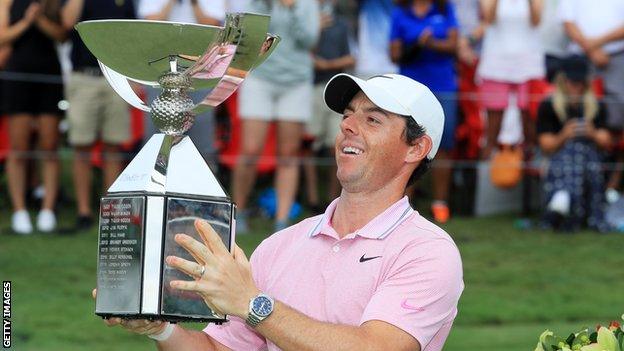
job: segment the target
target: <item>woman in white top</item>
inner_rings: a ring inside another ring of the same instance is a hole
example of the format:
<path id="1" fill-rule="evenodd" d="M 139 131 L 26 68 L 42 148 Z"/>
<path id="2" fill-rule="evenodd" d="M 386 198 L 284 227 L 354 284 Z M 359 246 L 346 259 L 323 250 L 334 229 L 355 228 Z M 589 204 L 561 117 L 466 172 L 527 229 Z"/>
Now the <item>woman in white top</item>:
<path id="1" fill-rule="evenodd" d="M 487 26 L 485 34 L 477 76 L 481 80 L 480 91 L 482 105 L 487 111 L 488 118 L 487 135 L 487 143 L 483 151 L 483 158 L 489 158 L 496 144 L 502 121 L 503 113 L 508 106 L 509 94 L 514 91 L 517 97 L 517 104 L 522 114 L 525 145 L 531 145 L 534 141 L 534 126 L 528 115 L 529 97 L 529 81 L 535 79 L 541 79 L 545 73 L 543 48 L 542 50 L 538 28 L 540 21 L 543 4 L 542 0 L 481 0 L 483 19 Z"/>

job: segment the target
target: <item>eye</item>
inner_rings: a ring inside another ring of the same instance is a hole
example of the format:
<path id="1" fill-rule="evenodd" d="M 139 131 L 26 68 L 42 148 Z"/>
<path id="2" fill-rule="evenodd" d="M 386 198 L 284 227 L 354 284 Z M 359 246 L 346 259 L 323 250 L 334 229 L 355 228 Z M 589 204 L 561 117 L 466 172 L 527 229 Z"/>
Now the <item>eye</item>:
<path id="1" fill-rule="evenodd" d="M 373 116 L 368 116 L 367 118 L 368 122 L 374 123 L 377 124 L 381 124 L 381 123 L 380 119 L 377 118 Z"/>

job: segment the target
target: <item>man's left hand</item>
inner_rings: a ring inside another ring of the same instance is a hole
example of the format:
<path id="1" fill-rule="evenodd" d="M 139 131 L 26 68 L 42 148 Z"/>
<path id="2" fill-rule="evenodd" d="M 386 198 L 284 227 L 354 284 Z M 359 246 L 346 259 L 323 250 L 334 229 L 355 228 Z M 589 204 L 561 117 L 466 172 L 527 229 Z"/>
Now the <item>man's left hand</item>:
<path id="1" fill-rule="evenodd" d="M 194 257 L 195 263 L 175 256 L 168 256 L 165 261 L 170 266 L 181 271 L 186 274 L 195 278 L 195 281 L 183 281 L 177 280 L 170 283 L 171 287 L 179 290 L 192 291 L 198 293 L 215 313 L 233 315 L 243 318 L 247 317 L 250 299 L 257 295 L 260 291 L 256 286 L 251 273 L 251 267 L 244 253 L 238 246 L 234 245 L 233 256 L 227 249 L 218 235 L 210 225 L 205 220 L 195 220 L 195 226 L 204 243 L 202 243 L 185 234 L 176 234 L 175 241 L 190 253 Z"/>

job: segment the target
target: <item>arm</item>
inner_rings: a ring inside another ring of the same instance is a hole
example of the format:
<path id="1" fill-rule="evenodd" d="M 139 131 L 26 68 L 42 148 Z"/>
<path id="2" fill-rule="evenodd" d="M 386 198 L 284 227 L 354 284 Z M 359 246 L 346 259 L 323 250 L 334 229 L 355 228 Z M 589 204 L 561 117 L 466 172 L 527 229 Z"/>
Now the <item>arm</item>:
<path id="1" fill-rule="evenodd" d="M 538 140 L 541 149 L 547 154 L 553 154 L 563 146 L 566 141 L 570 138 L 574 131 L 566 131 L 564 126 L 561 132 L 557 133 L 544 133 L 539 135 Z"/>
<path id="2" fill-rule="evenodd" d="M 455 54 L 457 50 L 458 44 L 458 32 L 456 28 L 449 30 L 447 39 L 436 39 L 431 36 L 425 43 L 425 47 L 438 52 L 451 54 Z"/>
<path id="3" fill-rule="evenodd" d="M 42 14 L 37 19 L 35 22 L 36 26 L 45 34 L 52 39 L 56 41 L 60 42 L 64 41 L 67 37 L 68 31 L 64 26 L 50 19 Z"/>
<path id="4" fill-rule="evenodd" d="M 73 29 L 74 25 L 79 21 L 82 14 L 83 9 L 84 5 L 84 0 L 68 0 L 62 8 L 61 11 L 61 23 L 64 28 L 69 31 L 69 30 Z"/>
<path id="5" fill-rule="evenodd" d="M 480 4 L 483 21 L 484 23 L 488 25 L 493 24 L 496 20 L 496 16 L 498 1 L 496 0 L 480 0 Z"/>
<path id="6" fill-rule="evenodd" d="M 221 20 L 218 19 L 205 14 L 197 0 L 191 0 L 192 8 L 197 21 L 197 23 L 201 24 L 217 26 L 221 24 Z"/>
<path id="7" fill-rule="evenodd" d="M 8 44 L 12 42 L 22 35 L 33 23 L 40 10 L 39 4 L 35 3 L 30 5 L 26 11 L 24 17 L 12 25 L 10 25 L 10 8 L 13 0 L 0 0 L 0 45 Z"/>
<path id="8" fill-rule="evenodd" d="M 599 37 L 587 40 L 588 46 L 594 49 L 598 49 L 607 44 L 614 41 L 624 40 L 624 26 L 621 26 Z"/>
<path id="9" fill-rule="evenodd" d="M 566 21 L 564 23 L 564 28 L 566 33 L 570 39 L 578 44 L 585 52 L 589 54 L 591 48 L 588 43 L 586 38 L 578 27 L 574 22 Z"/>
<path id="10" fill-rule="evenodd" d="M 529 2 L 530 14 L 530 22 L 533 27 L 538 27 L 541 21 L 541 16 L 543 8 L 543 0 L 526 0 Z"/>
<path id="11" fill-rule="evenodd" d="M 322 70 L 345 70 L 350 68 L 355 65 L 355 60 L 353 56 L 349 55 L 346 55 L 341 57 L 333 59 L 327 60 L 322 58 L 316 57 L 314 61 L 315 69 Z"/>
<path id="12" fill-rule="evenodd" d="M 358 327 L 325 323 L 314 320 L 280 302 L 276 302 L 275 310 L 266 320 L 259 324 L 256 330 L 284 350 L 399 350 L 421 351 L 420 345 L 417 340 L 402 330 L 390 324 L 379 321 L 369 321 Z"/>
<path id="13" fill-rule="evenodd" d="M 202 271 L 200 264 L 172 256 L 166 257 L 167 264 L 191 276 L 200 277 L 193 281 L 172 281 L 171 286 L 176 289 L 197 292 L 214 311 L 246 319 L 249 301 L 260 292 L 256 286 L 251 273 L 251 267 L 240 247 L 234 247 L 234 258 L 227 250 L 216 232 L 204 221 L 196 221 L 196 225 L 205 245 L 184 234 L 176 234 L 175 241 L 197 258 L 198 262 L 204 263 L 205 270 L 203 276 L 198 273 Z M 390 324 L 375 320 L 363 323 L 360 327 L 330 324 L 314 320 L 276 300 L 273 313 L 256 327 L 256 331 L 284 350 L 421 350 L 418 341 L 408 333 Z"/>
<path id="14" fill-rule="evenodd" d="M 390 42 L 390 57 L 393 63 L 399 63 L 402 55 L 403 55 L 403 42 L 399 39 L 395 39 Z"/>
<path id="15" fill-rule="evenodd" d="M 162 7 L 160 11 L 154 13 L 148 14 L 145 15 L 145 19 L 150 20 L 154 20 L 163 21 L 167 20 L 173 7 L 175 4 L 175 0 L 171 0 L 166 3 L 166 5 Z M 145 0 L 143 1 L 147 1 L 149 0 Z"/>

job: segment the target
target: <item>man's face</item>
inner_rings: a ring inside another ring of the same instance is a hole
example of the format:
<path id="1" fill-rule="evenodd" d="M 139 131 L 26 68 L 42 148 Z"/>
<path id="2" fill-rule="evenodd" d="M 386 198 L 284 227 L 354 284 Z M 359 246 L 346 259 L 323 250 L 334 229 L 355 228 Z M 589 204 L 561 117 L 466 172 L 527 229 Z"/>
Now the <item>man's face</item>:
<path id="1" fill-rule="evenodd" d="M 373 104 L 363 92 L 358 92 L 345 110 L 335 145 L 336 159 L 338 168 L 337 175 L 343 188 L 349 192 L 372 191 L 382 188 L 392 180 L 406 173 L 410 174 L 415 167 L 415 163 L 405 163 L 410 147 L 402 137 L 407 121 L 402 117 L 385 111 Z"/>

